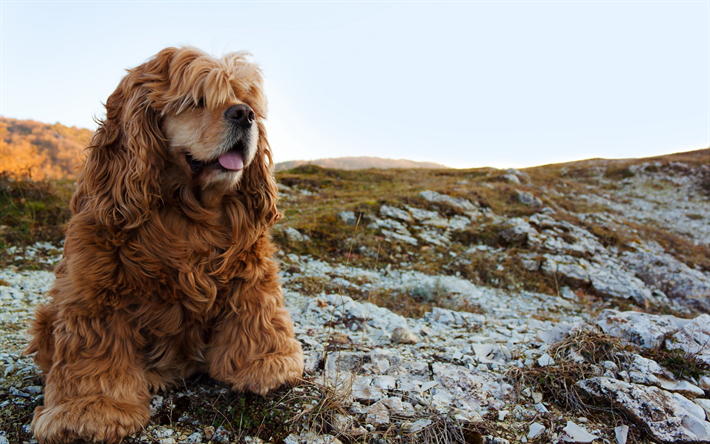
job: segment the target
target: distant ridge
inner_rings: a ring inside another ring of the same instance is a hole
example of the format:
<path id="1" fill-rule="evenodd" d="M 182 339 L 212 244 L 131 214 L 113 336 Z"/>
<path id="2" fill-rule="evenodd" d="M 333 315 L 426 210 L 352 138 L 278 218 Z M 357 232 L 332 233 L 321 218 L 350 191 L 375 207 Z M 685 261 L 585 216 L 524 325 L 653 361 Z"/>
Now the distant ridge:
<path id="1" fill-rule="evenodd" d="M 276 163 L 275 167 L 276 171 L 281 171 L 291 169 L 299 166 L 311 164 L 326 168 L 342 169 L 349 170 L 374 168 L 385 169 L 399 168 L 402 169 L 414 169 L 418 168 L 429 169 L 435 169 L 450 168 L 444 165 L 431 162 L 421 162 L 402 159 L 393 159 L 365 156 L 347 157 L 317 159 L 308 161 L 302 160 L 289 161 Z"/>

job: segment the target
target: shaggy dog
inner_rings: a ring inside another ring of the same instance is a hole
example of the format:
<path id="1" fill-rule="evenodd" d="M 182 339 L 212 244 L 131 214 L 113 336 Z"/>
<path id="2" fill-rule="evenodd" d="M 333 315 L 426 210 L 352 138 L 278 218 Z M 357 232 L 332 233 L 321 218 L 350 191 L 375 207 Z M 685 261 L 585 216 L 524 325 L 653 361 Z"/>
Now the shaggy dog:
<path id="1" fill-rule="evenodd" d="M 235 390 L 264 394 L 303 375 L 302 346 L 294 339 L 293 324 L 285 309 L 268 229 L 281 217 L 276 208 L 277 189 L 272 172 L 273 164 L 264 126 L 266 104 L 261 73 L 245 53 L 231 53 L 218 60 L 192 48 L 168 48 L 127 74 L 106 102 L 106 117 L 94 135 L 71 204 L 73 216 L 68 225 L 63 258 L 56 268 L 56 281 L 49 293 L 50 301 L 38 308 L 30 332 L 33 337 L 27 351 L 46 375 L 44 405 L 36 409 L 31 429 L 40 443 L 59 443 L 75 439 L 113 443 L 138 430 L 148 421 L 150 393 L 165 388 L 194 373 L 203 371 Z"/>

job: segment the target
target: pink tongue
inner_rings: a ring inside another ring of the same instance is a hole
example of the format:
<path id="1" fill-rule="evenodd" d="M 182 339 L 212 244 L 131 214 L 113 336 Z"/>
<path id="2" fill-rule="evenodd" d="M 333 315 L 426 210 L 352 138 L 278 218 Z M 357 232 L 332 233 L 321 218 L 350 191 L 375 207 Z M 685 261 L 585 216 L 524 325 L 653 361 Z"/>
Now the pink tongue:
<path id="1" fill-rule="evenodd" d="M 220 165 L 226 169 L 231 170 L 241 170 L 243 167 L 243 158 L 241 152 L 233 151 L 229 151 L 218 158 Z"/>

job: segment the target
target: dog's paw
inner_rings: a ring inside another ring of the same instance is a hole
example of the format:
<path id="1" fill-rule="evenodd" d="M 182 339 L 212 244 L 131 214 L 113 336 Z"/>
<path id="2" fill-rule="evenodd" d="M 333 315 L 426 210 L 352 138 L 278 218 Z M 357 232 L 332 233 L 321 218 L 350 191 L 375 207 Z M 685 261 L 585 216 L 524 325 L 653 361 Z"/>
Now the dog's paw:
<path id="1" fill-rule="evenodd" d="M 147 406 L 129 404 L 124 402 L 117 402 L 104 397 L 75 398 L 61 404 L 47 408 L 41 406 L 36 409 L 31 426 L 35 438 L 42 444 L 53 444 L 62 443 L 73 440 L 84 440 L 91 443 L 105 443 L 109 444 L 118 443 L 125 437 L 140 430 L 150 417 Z"/>
<path id="2" fill-rule="evenodd" d="M 297 341 L 293 340 L 298 346 L 293 347 L 291 354 L 285 354 L 271 353 L 255 359 L 247 366 L 241 369 L 235 374 L 228 378 L 227 383 L 231 385 L 232 390 L 240 392 L 247 391 L 261 395 L 264 395 L 273 389 L 288 384 L 292 384 L 302 377 L 304 368 L 303 357 L 300 345 Z"/>

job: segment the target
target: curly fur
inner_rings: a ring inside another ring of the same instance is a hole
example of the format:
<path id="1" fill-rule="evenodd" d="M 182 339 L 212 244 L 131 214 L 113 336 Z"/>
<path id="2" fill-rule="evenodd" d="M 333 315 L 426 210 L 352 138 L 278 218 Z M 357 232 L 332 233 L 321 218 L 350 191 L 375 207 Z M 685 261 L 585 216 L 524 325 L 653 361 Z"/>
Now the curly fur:
<path id="1" fill-rule="evenodd" d="M 46 375 L 44 405 L 37 408 L 31 427 L 40 444 L 80 440 L 115 443 L 144 426 L 149 418 L 149 393 L 166 388 L 195 372 L 204 371 L 238 391 L 262 393 L 300 378 L 303 368 L 301 346 L 294 338 L 292 323 L 285 309 L 268 229 L 281 217 L 276 208 L 277 188 L 272 173 L 273 164 L 264 126 L 266 105 L 260 69 L 243 53 L 231 53 L 217 60 L 193 48 L 168 48 L 127 74 L 106 103 L 106 117 L 94 135 L 71 204 L 73 216 L 68 225 L 63 258 L 55 270 L 56 280 L 47 303 L 39 307 L 29 333 L 33 336 L 27 351 Z M 253 140 L 254 149 L 245 148 L 244 170 L 212 173 L 191 171 L 185 155 L 218 156 L 220 145 L 233 131 L 225 121 L 225 109 L 244 103 L 254 111 L 254 123 L 245 132 L 244 140 Z"/>

